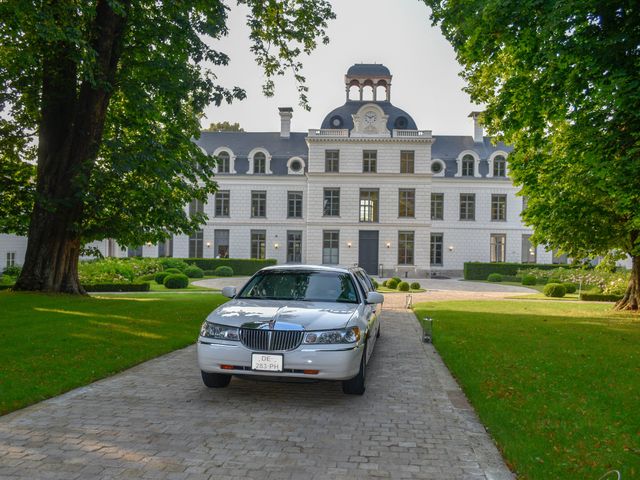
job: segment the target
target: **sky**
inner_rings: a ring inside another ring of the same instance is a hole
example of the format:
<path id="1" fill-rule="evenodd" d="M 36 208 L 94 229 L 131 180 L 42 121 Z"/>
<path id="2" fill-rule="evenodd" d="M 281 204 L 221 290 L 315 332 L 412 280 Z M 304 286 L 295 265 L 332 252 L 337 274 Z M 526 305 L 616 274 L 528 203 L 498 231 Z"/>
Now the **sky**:
<path id="1" fill-rule="evenodd" d="M 230 65 L 215 71 L 220 84 L 228 88 L 238 86 L 246 90 L 247 96 L 245 100 L 206 109 L 202 124 L 205 128 L 212 122 L 238 122 L 245 131 L 279 131 L 280 125 L 278 107 L 293 107 L 292 131 L 303 132 L 313 128 L 319 128 L 325 115 L 345 102 L 344 74 L 353 63 L 381 63 L 389 68 L 393 76 L 390 102 L 410 113 L 420 130 L 430 130 L 439 135 L 472 135 L 473 125 L 467 114 L 480 108 L 472 104 L 467 94 L 463 92 L 464 82 L 458 75 L 461 69 L 456 61 L 454 52 L 437 27 L 432 27 L 427 6 L 418 0 L 331 0 L 337 18 L 329 23 L 327 32 L 331 42 L 327 45 L 320 44 L 311 55 L 302 57 L 304 68 L 303 72 L 310 90 L 308 94 L 311 111 L 307 112 L 300 106 L 294 81 L 290 75 L 276 79 L 276 92 L 272 98 L 264 98 L 261 88 L 264 78 L 249 49 L 248 29 L 245 24 L 247 11 L 242 7 L 232 6 L 228 24 L 230 33 L 214 47 L 230 56 Z"/>

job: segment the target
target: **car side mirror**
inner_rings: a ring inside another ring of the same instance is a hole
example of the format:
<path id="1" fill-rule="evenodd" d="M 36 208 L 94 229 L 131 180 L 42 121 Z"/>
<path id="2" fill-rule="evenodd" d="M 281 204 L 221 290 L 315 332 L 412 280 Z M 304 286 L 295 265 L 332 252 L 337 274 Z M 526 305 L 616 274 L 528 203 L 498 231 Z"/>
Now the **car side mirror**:
<path id="1" fill-rule="evenodd" d="M 222 288 L 221 293 L 224 296 L 229 298 L 233 298 L 237 295 L 236 287 L 231 286 L 227 286 Z"/>
<path id="2" fill-rule="evenodd" d="M 384 301 L 384 296 L 381 294 L 377 292 L 370 292 L 367 294 L 366 303 L 369 304 L 382 304 Z"/>

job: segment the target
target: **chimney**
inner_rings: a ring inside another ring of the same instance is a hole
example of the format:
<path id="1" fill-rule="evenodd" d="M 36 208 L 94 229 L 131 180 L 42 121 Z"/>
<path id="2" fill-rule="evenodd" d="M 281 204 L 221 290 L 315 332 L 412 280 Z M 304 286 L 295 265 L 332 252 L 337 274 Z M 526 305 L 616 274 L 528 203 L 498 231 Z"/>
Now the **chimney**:
<path id="1" fill-rule="evenodd" d="M 281 120 L 280 138 L 290 138 L 291 120 L 292 116 L 293 108 L 289 107 L 279 107 L 279 113 Z"/>
<path id="2" fill-rule="evenodd" d="M 479 115 L 483 112 L 476 111 L 472 111 L 468 117 L 473 118 L 474 124 L 474 131 L 473 135 L 474 143 L 483 143 L 483 129 L 482 125 L 479 120 Z"/>

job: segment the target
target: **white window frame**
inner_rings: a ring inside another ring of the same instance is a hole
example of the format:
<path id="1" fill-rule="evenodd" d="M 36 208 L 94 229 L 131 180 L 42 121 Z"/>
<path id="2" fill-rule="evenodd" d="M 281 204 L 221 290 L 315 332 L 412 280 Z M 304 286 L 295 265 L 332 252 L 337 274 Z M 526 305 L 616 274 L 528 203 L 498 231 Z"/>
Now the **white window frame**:
<path id="1" fill-rule="evenodd" d="M 481 176 L 479 172 L 480 157 L 475 151 L 471 150 L 463 150 L 458 156 L 456 160 L 457 164 L 457 171 L 454 177 L 463 178 L 470 178 L 467 176 L 463 177 L 462 172 L 462 161 L 465 156 L 468 155 L 472 156 L 474 160 L 474 174 L 472 178 L 480 178 Z"/>
<path id="2" fill-rule="evenodd" d="M 298 156 L 295 156 L 290 158 L 287 162 L 287 166 L 288 174 L 293 175 L 303 175 L 305 172 L 305 162 L 302 158 Z M 301 167 L 299 171 L 296 171 L 292 170 L 291 165 L 294 161 L 298 161 L 301 163 Z"/>
<path id="3" fill-rule="evenodd" d="M 489 171 L 487 175 L 488 178 L 492 178 L 505 179 L 509 178 L 509 169 L 508 154 L 505 152 L 500 150 L 495 152 L 494 152 L 489 156 L 488 161 Z M 505 176 L 503 177 L 494 175 L 494 160 L 496 156 L 503 156 L 505 159 Z"/>
<path id="4" fill-rule="evenodd" d="M 264 153 L 266 161 L 265 170 L 266 175 L 272 174 L 271 167 L 271 161 L 272 157 L 268 151 L 262 147 L 258 147 L 250 151 L 248 155 L 249 168 L 246 174 L 254 175 L 254 156 L 258 153 Z"/>
<path id="5" fill-rule="evenodd" d="M 235 170 L 235 161 L 236 157 L 232 150 L 228 147 L 224 146 L 223 147 L 219 147 L 211 154 L 214 156 L 218 156 L 219 153 L 226 152 L 229 156 L 229 174 L 233 174 L 237 173 Z M 215 169 L 215 173 L 218 173 L 218 166 L 216 165 Z"/>

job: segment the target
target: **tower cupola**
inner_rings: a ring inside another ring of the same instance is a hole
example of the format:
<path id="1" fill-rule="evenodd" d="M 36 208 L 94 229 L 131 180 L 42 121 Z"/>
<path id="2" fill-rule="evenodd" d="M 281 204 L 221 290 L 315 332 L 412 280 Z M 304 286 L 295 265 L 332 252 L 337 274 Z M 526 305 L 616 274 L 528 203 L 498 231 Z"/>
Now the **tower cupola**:
<path id="1" fill-rule="evenodd" d="M 345 76 L 346 96 L 347 101 L 361 101 L 365 100 L 382 101 L 390 102 L 391 83 L 392 77 L 388 68 L 381 64 L 368 64 L 363 63 L 352 65 L 348 70 Z M 371 98 L 365 98 L 365 92 L 370 88 L 372 92 Z"/>

